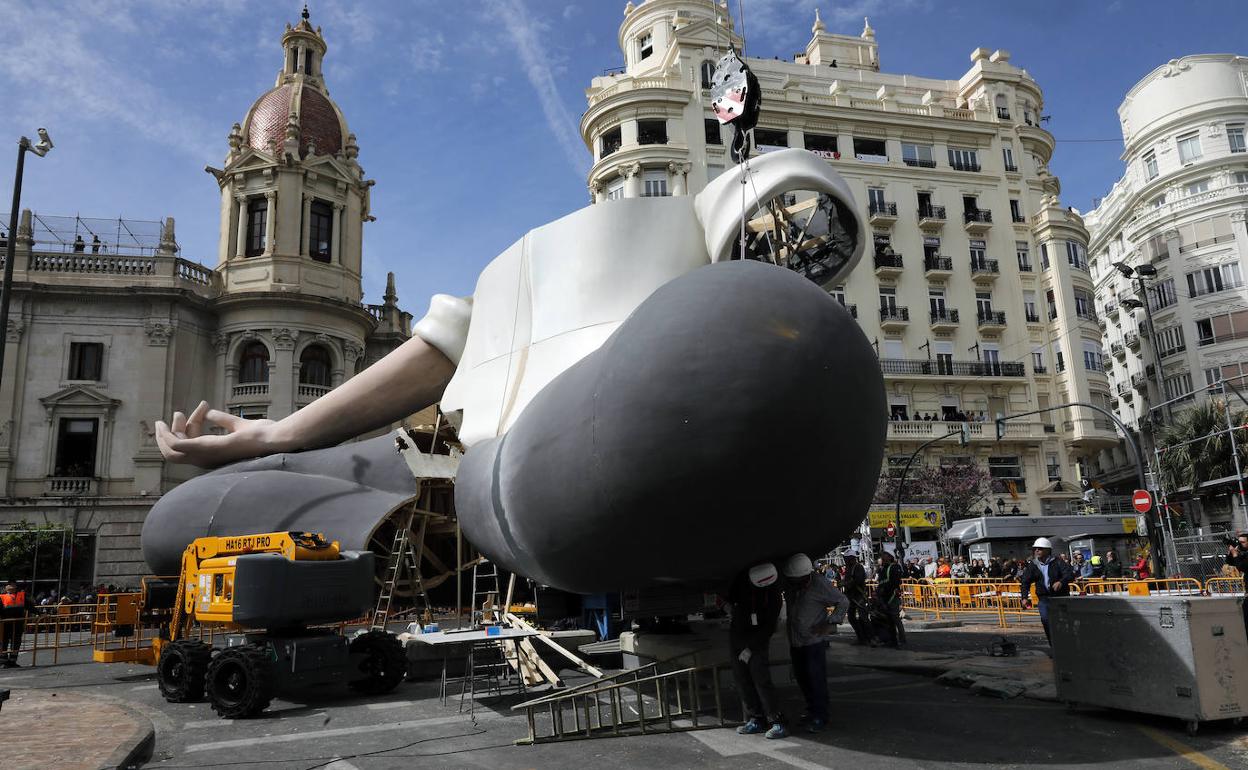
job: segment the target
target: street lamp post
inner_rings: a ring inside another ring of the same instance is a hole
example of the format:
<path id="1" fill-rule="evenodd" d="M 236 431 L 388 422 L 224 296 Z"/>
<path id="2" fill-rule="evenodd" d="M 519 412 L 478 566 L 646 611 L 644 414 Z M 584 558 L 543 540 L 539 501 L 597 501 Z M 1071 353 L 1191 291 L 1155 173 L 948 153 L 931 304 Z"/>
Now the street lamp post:
<path id="1" fill-rule="evenodd" d="M 38 132 L 41 141 L 33 144 L 25 135 L 20 138 L 16 168 L 2 284 L 0 288 L 0 385 L 3 381 L 3 374 L 9 310 L 16 246 L 16 237 L 24 169 L 24 156 L 29 151 L 42 158 L 54 147 L 46 129 L 39 127 Z"/>

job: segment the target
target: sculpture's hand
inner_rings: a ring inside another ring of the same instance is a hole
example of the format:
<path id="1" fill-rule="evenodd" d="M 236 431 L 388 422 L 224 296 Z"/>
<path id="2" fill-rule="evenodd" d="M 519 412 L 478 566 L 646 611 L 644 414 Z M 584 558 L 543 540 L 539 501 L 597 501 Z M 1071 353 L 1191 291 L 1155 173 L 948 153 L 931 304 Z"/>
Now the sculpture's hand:
<path id="1" fill-rule="evenodd" d="M 232 461 L 254 457 L 281 450 L 273 441 L 273 421 L 266 419 L 248 419 L 209 408 L 207 401 L 201 401 L 189 416 L 176 411 L 169 425 L 160 420 L 155 423 L 157 442 L 164 458 L 172 462 L 187 463 L 203 467 L 215 467 Z M 226 430 L 223 434 L 204 433 L 205 422 Z"/>

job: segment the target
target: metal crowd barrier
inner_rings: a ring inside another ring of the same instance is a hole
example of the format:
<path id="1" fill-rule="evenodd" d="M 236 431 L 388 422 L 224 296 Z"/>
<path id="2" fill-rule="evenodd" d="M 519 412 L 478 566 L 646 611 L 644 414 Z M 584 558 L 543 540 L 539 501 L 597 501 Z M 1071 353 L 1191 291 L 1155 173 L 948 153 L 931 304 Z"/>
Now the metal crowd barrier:
<path id="1" fill-rule="evenodd" d="M 1229 577 L 1222 576 L 1207 579 L 1204 584 L 1205 592 L 1211 596 L 1244 596 L 1244 581 L 1243 577 Z"/>

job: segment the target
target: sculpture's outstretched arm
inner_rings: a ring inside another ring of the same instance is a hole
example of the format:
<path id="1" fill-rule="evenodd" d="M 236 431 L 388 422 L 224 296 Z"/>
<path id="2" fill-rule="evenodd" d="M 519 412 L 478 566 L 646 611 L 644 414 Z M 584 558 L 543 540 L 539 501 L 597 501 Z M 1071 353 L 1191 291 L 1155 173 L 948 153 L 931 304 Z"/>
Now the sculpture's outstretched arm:
<path id="1" fill-rule="evenodd" d="M 170 423 L 156 422 L 156 440 L 166 460 L 209 467 L 267 454 L 329 446 L 384 426 L 438 402 L 456 367 L 442 351 L 415 335 L 379 361 L 315 401 L 279 421 L 249 420 L 210 408 L 202 401 L 189 416 L 176 411 Z M 224 434 L 203 433 L 205 422 L 224 428 Z"/>

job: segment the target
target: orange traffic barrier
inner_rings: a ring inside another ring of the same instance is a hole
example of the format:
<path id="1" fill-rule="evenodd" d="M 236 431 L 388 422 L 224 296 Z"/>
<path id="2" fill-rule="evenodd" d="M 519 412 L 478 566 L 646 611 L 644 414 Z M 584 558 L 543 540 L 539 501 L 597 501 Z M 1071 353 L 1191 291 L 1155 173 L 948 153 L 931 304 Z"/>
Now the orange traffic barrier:
<path id="1" fill-rule="evenodd" d="M 1240 596 L 1244 595 L 1244 579 L 1241 577 L 1214 577 L 1205 581 L 1204 587 L 1207 594 L 1213 596 L 1227 595 L 1236 596 Z"/>

